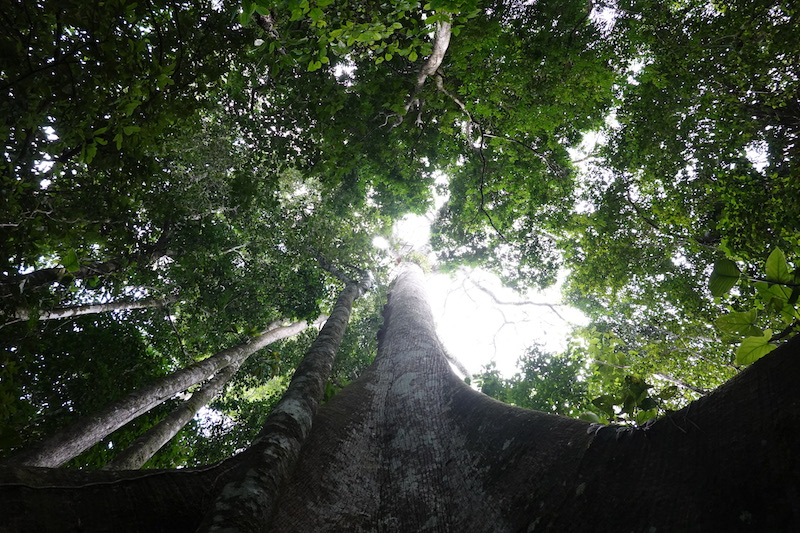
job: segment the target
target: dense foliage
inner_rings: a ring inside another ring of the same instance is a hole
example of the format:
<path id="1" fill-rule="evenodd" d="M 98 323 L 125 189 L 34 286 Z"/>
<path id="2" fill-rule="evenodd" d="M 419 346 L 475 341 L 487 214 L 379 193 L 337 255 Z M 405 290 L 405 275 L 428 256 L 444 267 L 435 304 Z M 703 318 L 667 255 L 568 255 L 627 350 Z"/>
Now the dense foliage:
<path id="1" fill-rule="evenodd" d="M 591 325 L 574 332 L 568 352 L 549 356 L 534 348 L 522 358 L 520 375 L 506 380 L 488 367 L 479 380 L 485 392 L 524 407 L 607 420 L 643 421 L 708 391 L 794 333 L 798 324 L 800 225 L 797 155 L 800 39 L 797 8 L 785 1 L 706 1 L 452 0 L 374 3 L 319 0 L 213 2 L 13 1 L 2 7 L 0 76 L 3 150 L 0 193 L 0 340 L 0 447 L 5 455 L 148 381 L 256 335 L 275 320 L 315 319 L 326 311 L 341 283 L 328 272 L 372 270 L 379 280 L 387 262 L 371 244 L 401 215 L 430 211 L 437 171 L 448 177 L 438 190 L 449 198 L 436 215 L 431 242 L 442 270 L 469 263 L 491 269 L 516 288 L 551 285 L 560 267 L 569 269 L 565 298 L 590 316 Z M 284 385 L 308 337 L 253 355 L 212 407 L 216 415 L 185 429 L 153 465 L 202 463 L 246 446 Z M 358 313 L 327 393 L 333 394 L 356 376 L 374 351 L 373 335 L 379 324 L 375 294 Z M 114 434 L 74 464 L 99 466 L 163 413 L 155 412 Z M 97 303 L 138 301 L 153 297 L 164 303 L 155 307 L 42 321 L 51 309 Z M 590 130 L 604 142 L 579 166 L 572 155 Z"/>

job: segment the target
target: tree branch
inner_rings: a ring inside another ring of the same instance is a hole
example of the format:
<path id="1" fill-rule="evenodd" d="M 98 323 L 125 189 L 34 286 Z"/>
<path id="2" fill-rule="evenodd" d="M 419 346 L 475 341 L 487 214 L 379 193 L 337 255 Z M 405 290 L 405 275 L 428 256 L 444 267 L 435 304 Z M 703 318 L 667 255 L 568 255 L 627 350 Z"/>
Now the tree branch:
<path id="1" fill-rule="evenodd" d="M 165 298 L 154 297 L 136 301 L 103 303 L 64 307 L 58 307 L 48 310 L 43 310 L 38 313 L 38 320 L 42 321 L 47 320 L 65 318 L 88 314 L 95 314 L 112 311 L 120 310 L 139 309 L 160 306 L 165 306 L 178 300 L 178 296 L 168 296 Z M 26 320 L 30 318 L 32 314 L 32 310 L 24 308 L 18 308 L 15 314 L 15 318 L 21 320 Z"/>
<path id="2" fill-rule="evenodd" d="M 424 85 L 428 77 L 436 73 L 442 62 L 449 46 L 451 35 L 451 21 L 440 21 L 437 25 L 432 52 L 418 73 L 415 86 L 406 101 L 403 113 L 390 115 L 387 119 L 386 124 L 392 117 L 396 121 L 390 125 L 390 130 L 398 126 L 403 122 L 404 117 L 415 103 L 422 106 L 416 96 Z"/>
<path id="3" fill-rule="evenodd" d="M 538 306 L 547 307 L 563 321 L 568 322 L 557 310 L 555 306 L 563 306 L 563 304 L 552 304 L 544 302 L 520 301 L 515 302 L 513 301 L 501 301 L 491 290 L 469 276 L 466 276 L 474 286 L 489 296 L 492 301 L 497 305 L 520 306 Z"/>

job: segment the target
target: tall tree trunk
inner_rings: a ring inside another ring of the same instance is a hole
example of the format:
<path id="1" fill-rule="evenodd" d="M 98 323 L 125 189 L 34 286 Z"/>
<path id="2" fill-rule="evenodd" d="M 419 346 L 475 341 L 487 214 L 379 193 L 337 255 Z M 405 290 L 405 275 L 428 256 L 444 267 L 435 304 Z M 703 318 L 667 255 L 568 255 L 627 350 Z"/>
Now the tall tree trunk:
<path id="1" fill-rule="evenodd" d="M 362 376 L 319 409 L 297 462 L 286 482 L 248 477 L 259 457 L 248 451 L 212 468 L 150 473 L 66 471 L 24 468 L 0 468 L 0 499 L 5 506 L 0 525 L 10 531 L 195 531 L 214 498 L 234 504 L 248 502 L 230 481 L 252 480 L 255 494 L 271 493 L 274 482 L 281 486 L 272 517 L 260 523 L 262 531 L 538 531 L 565 532 L 608 531 L 793 531 L 800 522 L 800 460 L 796 450 L 800 435 L 800 340 L 793 340 L 759 360 L 716 391 L 642 430 L 599 425 L 507 406 L 472 390 L 450 373 L 434 332 L 421 287 L 421 274 L 412 270 L 398 278 L 386 308 L 378 359 Z M 271 502 L 266 496 L 251 508 L 257 516 Z"/>
<path id="2" fill-rule="evenodd" d="M 300 448 L 311 429 L 312 420 L 323 397 L 326 384 L 329 378 L 337 352 L 347 326 L 354 301 L 366 291 L 368 283 L 366 276 L 360 282 L 349 282 L 339 296 L 329 318 L 297 368 L 284 395 L 272 411 L 257 438 L 243 455 L 243 472 L 241 478 L 226 485 L 201 527 L 200 531 L 247 531 L 260 532 L 267 528 L 279 491 L 287 478 L 300 452 Z"/>
<path id="3" fill-rule="evenodd" d="M 795 449 L 800 432 L 800 339 L 771 354 L 710 395 L 642 430 L 594 425 L 581 421 L 507 406 L 470 389 L 449 371 L 425 298 L 421 274 L 412 268 L 397 279 L 386 308 L 378 359 L 361 377 L 320 409 L 290 481 L 283 487 L 272 524 L 275 531 L 686 531 L 730 531 L 750 527 L 752 531 L 785 531 L 800 523 L 800 463 Z"/>
<path id="4" fill-rule="evenodd" d="M 273 328 L 236 346 L 223 350 L 208 358 L 156 380 L 152 383 L 134 391 L 96 413 L 83 418 L 57 432 L 40 443 L 27 448 L 7 460 L 8 464 L 45 467 L 58 467 L 98 442 L 107 435 L 176 394 L 207 379 L 229 365 L 236 362 L 240 363 L 251 354 L 276 341 L 296 335 L 307 328 L 309 324 L 298 322 L 289 326 Z"/>
<path id="5" fill-rule="evenodd" d="M 168 442 L 205 406 L 219 393 L 238 370 L 244 360 L 229 364 L 191 396 L 188 400 L 175 409 L 161 421 L 139 437 L 104 467 L 103 470 L 132 470 L 141 468 L 156 452 Z"/>
<path id="6" fill-rule="evenodd" d="M 94 304 L 65 307 L 59 307 L 47 310 L 40 310 L 37 315 L 39 321 L 73 317 L 88 314 L 95 314 L 113 311 L 138 309 L 161 306 L 176 302 L 178 298 L 174 296 L 170 296 L 165 298 L 148 298 L 136 301 L 118 302 L 111 302 L 103 304 Z M 18 308 L 14 316 L 18 319 L 25 320 L 30 319 L 31 311 L 24 308 Z"/>

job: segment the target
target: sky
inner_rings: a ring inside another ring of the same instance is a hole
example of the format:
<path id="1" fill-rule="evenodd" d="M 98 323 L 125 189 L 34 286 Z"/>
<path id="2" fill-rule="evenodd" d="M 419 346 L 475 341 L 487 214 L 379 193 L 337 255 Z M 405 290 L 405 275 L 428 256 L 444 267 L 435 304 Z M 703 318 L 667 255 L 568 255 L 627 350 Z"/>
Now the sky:
<path id="1" fill-rule="evenodd" d="M 533 291 L 523 295 L 503 286 L 498 277 L 484 270 L 463 268 L 452 275 L 432 271 L 427 278 L 429 300 L 439 336 L 450 356 L 458 360 L 471 375 L 480 372 L 483 366 L 493 361 L 503 376 L 510 377 L 515 373 L 517 361 L 529 346 L 538 343 L 547 351 L 558 352 L 566 348 L 568 334 L 574 326 L 588 324 L 588 319 L 577 309 L 561 305 L 561 285 L 566 276 L 566 271 L 559 272 L 557 284 L 543 291 Z M 403 254 L 412 251 L 429 252 L 430 225 L 435 213 L 448 199 L 434 190 L 434 208 L 427 216 L 407 215 L 395 224 L 393 230 L 395 242 L 404 243 Z M 569 151 L 579 173 L 587 173 L 595 147 L 605 141 L 599 133 L 592 132 L 585 135 L 580 145 Z M 436 180 L 439 185 L 447 183 L 447 176 L 441 173 Z M 388 242 L 376 242 L 377 246 L 388 246 Z M 428 253 L 430 260 L 436 262 L 433 254 Z"/>
<path id="2" fill-rule="evenodd" d="M 448 353 L 462 364 L 470 374 L 478 373 L 483 366 L 493 361 L 504 376 L 510 377 L 515 373 L 517 360 L 531 344 L 539 343 L 548 351 L 562 351 L 566 346 L 567 335 L 573 324 L 584 324 L 587 320 L 578 310 L 564 306 L 557 306 L 561 300 L 559 284 L 546 290 L 521 295 L 503 286 L 497 276 L 483 270 L 462 268 L 453 274 L 434 272 L 427 275 L 427 290 L 438 334 Z M 393 229 L 398 242 L 406 243 L 405 251 L 429 249 L 430 223 L 428 218 L 416 215 L 406 215 Z"/>

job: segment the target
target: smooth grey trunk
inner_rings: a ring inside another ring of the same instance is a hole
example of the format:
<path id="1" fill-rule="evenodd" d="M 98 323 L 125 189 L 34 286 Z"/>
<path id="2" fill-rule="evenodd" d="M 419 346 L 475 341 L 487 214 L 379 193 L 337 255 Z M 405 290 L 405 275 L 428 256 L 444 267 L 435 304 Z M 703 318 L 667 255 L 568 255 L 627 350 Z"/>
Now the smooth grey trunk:
<path id="1" fill-rule="evenodd" d="M 205 384 L 186 401 L 175 409 L 161 421 L 139 437 L 104 467 L 103 470 L 132 470 L 141 468 L 152 456 L 176 435 L 197 413 L 201 408 L 205 406 L 219 393 L 238 370 L 244 361 L 234 362 L 224 368 L 215 376 Z"/>
<path id="2" fill-rule="evenodd" d="M 179 300 L 174 296 L 170 296 L 165 298 L 148 298 L 136 301 L 122 302 L 112 302 L 101 304 L 95 304 L 55 308 L 48 310 L 39 310 L 37 316 L 40 321 L 65 318 L 89 314 L 95 314 L 113 311 L 138 309 L 161 306 L 165 306 Z M 16 319 L 23 320 L 27 320 L 31 315 L 31 311 L 24 308 L 19 308 L 14 315 Z"/>
<path id="3" fill-rule="evenodd" d="M 280 490 L 288 476 L 300 452 L 301 447 L 311 429 L 312 420 L 323 397 L 326 384 L 329 378 L 337 352 L 347 326 L 354 301 L 366 291 L 369 283 L 366 276 L 358 283 L 349 283 L 340 294 L 328 319 L 314 342 L 298 366 L 284 395 L 272 411 L 255 441 L 242 456 L 243 472 L 240 478 L 227 484 L 217 498 L 213 507 L 204 520 L 199 531 L 228 532 L 261 532 L 269 529 L 270 518 Z"/>
<path id="4" fill-rule="evenodd" d="M 253 353 L 278 340 L 294 336 L 309 327 L 306 322 L 298 322 L 287 326 L 275 327 L 236 346 L 223 350 L 208 358 L 156 380 L 150 384 L 134 391 L 93 414 L 85 417 L 62 429 L 43 441 L 27 448 L 6 460 L 5 464 L 46 467 L 58 467 L 98 442 L 107 435 L 176 394 L 209 378 L 230 364 L 242 361 Z"/>

